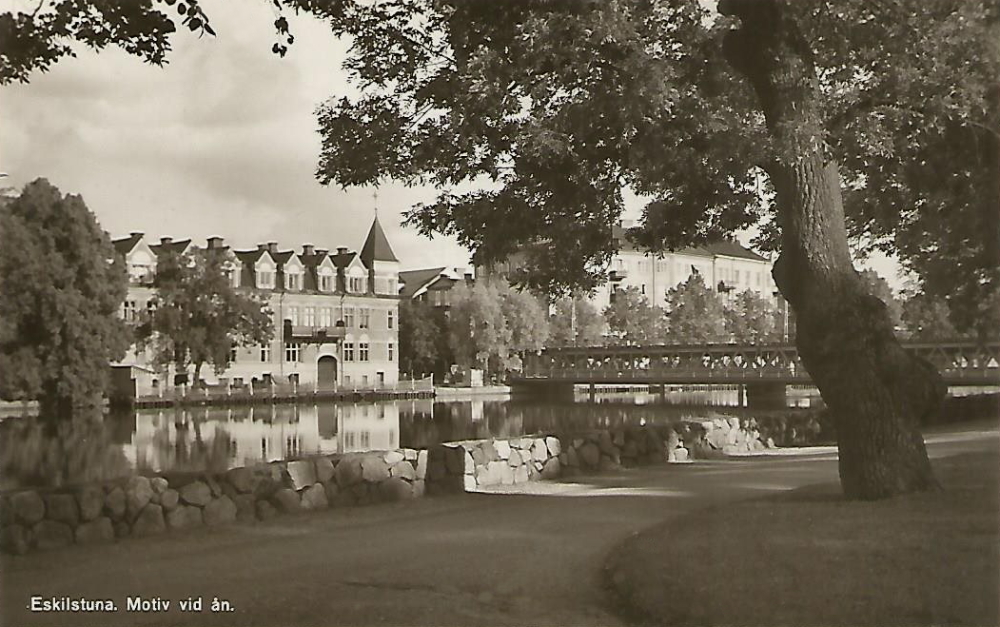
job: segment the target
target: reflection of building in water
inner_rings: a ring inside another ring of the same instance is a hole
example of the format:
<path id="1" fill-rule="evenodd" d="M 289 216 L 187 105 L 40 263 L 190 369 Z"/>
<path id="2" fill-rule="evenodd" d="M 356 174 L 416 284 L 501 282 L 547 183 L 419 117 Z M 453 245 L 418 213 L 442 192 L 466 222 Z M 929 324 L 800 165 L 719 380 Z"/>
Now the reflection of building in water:
<path id="1" fill-rule="evenodd" d="M 372 450 L 387 450 L 399 448 L 399 405 L 395 403 L 370 403 L 338 406 L 339 416 L 338 420 L 339 452 L 356 452 Z"/>
<path id="2" fill-rule="evenodd" d="M 222 409 L 218 408 L 184 411 L 139 412 L 135 432 L 130 446 L 126 447 L 126 454 L 137 468 L 159 471 L 172 469 L 215 470 L 321 452 L 325 449 L 336 449 L 336 433 L 321 439 L 316 406 L 258 406 Z"/>

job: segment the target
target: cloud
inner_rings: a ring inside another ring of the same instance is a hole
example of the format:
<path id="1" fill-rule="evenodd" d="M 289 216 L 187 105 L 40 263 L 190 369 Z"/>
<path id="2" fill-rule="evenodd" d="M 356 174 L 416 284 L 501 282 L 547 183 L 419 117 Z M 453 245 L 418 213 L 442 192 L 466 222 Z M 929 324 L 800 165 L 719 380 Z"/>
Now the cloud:
<path id="1" fill-rule="evenodd" d="M 31 84 L 4 86 L 1 101 L 0 170 L 10 173 L 9 183 L 19 187 L 39 176 L 47 177 L 65 193 L 80 193 L 108 232 L 116 236 L 140 230 L 155 238 L 165 235 L 200 239 L 219 234 L 232 244 L 248 248 L 257 242 L 276 240 L 288 248 L 307 243 L 333 248 L 339 245 L 360 248 L 375 212 L 371 189 L 344 190 L 320 187 L 313 176 L 320 146 L 313 110 L 326 98 L 353 93 L 340 67 L 347 45 L 333 38 L 325 25 L 313 18 L 289 16 L 296 41 L 283 60 L 270 52 L 274 16 L 267 3 L 251 3 L 236 10 L 222 2 L 207 2 L 205 7 L 219 36 L 199 39 L 187 33 L 178 33 L 168 65 L 158 69 L 113 48 L 99 54 L 79 49 L 79 57 L 62 60 L 48 73 L 34 76 Z M 386 184 L 379 193 L 379 217 L 404 267 L 467 264 L 468 254 L 449 237 L 430 240 L 399 226 L 403 210 L 434 196 L 434 190 Z"/>

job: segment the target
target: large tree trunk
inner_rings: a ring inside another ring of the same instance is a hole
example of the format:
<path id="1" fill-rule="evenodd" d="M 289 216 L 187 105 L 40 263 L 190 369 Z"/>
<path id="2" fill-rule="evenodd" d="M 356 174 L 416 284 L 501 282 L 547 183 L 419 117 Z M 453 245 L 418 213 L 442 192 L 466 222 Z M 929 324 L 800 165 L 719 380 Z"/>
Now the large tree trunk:
<path id="1" fill-rule="evenodd" d="M 796 342 L 800 357 L 836 420 L 842 488 L 849 499 L 876 499 L 936 486 L 919 428 L 921 417 L 938 411 L 945 390 L 939 375 L 930 364 L 908 355 L 896 340 L 885 304 L 866 292 L 850 258 L 837 166 L 825 154 L 818 85 L 809 47 L 786 4 L 779 0 L 721 0 L 720 11 L 740 18 L 742 27 L 727 34 L 724 51 L 730 64 L 749 79 L 760 101 L 772 139 L 771 156 L 767 169 L 776 190 L 782 250 L 773 270 L 776 283 L 797 316 Z"/>

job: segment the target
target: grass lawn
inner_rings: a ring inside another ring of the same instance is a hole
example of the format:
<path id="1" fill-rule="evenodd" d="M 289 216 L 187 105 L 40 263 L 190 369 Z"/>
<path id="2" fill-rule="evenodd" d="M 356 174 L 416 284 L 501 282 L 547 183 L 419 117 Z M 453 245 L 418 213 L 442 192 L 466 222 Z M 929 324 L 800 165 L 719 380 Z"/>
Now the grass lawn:
<path id="1" fill-rule="evenodd" d="M 874 502 L 843 501 L 838 485 L 815 486 L 767 499 L 749 501 L 704 511 L 632 537 L 608 562 L 606 578 L 623 611 L 640 623 L 674 625 L 998 625 L 1000 621 L 1000 451 L 935 460 L 935 472 L 946 490 Z"/>

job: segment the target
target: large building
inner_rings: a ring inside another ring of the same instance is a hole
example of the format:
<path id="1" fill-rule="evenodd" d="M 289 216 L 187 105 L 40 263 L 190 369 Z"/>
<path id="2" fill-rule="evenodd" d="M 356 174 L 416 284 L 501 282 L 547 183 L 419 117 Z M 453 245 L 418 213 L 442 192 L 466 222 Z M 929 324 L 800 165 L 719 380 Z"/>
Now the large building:
<path id="1" fill-rule="evenodd" d="M 611 260 L 609 280 L 597 289 L 592 298 L 593 304 L 601 311 L 611 303 L 615 292 L 626 287 L 634 287 L 648 299 L 651 305 L 666 308 L 666 291 L 686 281 L 695 273 L 700 275 L 707 286 L 716 291 L 729 303 L 739 293 L 749 289 L 758 293 L 774 306 L 779 307 L 778 293 L 771 274 L 772 266 L 770 261 L 733 241 L 724 241 L 700 247 L 691 247 L 655 256 L 637 247 L 627 235 L 626 229 L 633 225 L 625 223 L 614 231 L 615 243 L 618 250 Z"/>
<path id="2" fill-rule="evenodd" d="M 210 383 L 227 381 L 238 385 L 271 381 L 323 387 L 374 388 L 394 385 L 398 380 L 398 299 L 399 263 L 376 217 L 359 254 L 343 247 L 332 251 L 305 244 L 300 250 L 283 250 L 274 241 L 249 250 L 231 250 L 220 237 L 209 238 L 207 248 L 219 250 L 227 256 L 226 272 L 233 287 L 264 296 L 274 317 L 274 339 L 265 345 L 234 348 L 229 367 L 217 377 L 210 367 L 203 368 L 201 377 Z M 167 250 L 183 253 L 194 249 L 190 240 L 176 241 L 166 237 L 155 243 L 146 243 L 143 233 L 133 233 L 128 237 L 113 241 L 118 253 L 127 263 L 130 285 L 121 313 L 127 322 L 136 320 L 140 312 L 151 305 L 157 257 Z M 125 364 L 150 367 L 150 354 L 131 350 Z M 175 373 L 169 371 L 158 374 L 157 385 L 168 385 Z"/>

